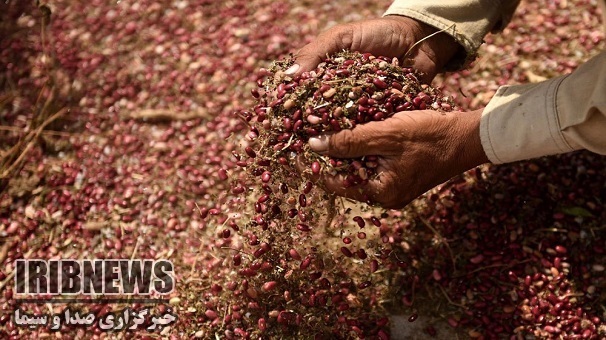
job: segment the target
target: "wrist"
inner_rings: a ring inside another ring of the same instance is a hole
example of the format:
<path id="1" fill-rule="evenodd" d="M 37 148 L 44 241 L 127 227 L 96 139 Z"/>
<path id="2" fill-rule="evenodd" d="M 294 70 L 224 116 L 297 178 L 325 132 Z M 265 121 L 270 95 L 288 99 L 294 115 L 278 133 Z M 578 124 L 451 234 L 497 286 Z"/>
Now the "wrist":
<path id="1" fill-rule="evenodd" d="M 455 142 L 453 155 L 457 161 L 461 166 L 460 173 L 482 164 L 490 162 L 482 145 L 480 135 L 480 125 L 483 109 L 473 111 L 452 113 L 451 117 L 454 121 L 452 125 L 457 127 L 454 131 L 455 135 L 452 137 Z"/>

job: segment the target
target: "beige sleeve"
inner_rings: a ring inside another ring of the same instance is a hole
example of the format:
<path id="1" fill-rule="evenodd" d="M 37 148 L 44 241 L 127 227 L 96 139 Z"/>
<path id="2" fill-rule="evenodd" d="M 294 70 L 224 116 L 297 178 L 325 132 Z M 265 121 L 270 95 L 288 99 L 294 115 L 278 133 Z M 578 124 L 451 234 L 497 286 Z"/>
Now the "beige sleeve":
<path id="1" fill-rule="evenodd" d="M 400 15 L 409 17 L 443 30 L 451 36 L 464 47 L 468 56 L 474 56 L 478 48 L 482 43 L 485 35 L 491 31 L 500 31 L 508 24 L 519 2 L 515 0 L 395 0 L 383 15 Z"/>
<path id="2" fill-rule="evenodd" d="M 490 161 L 494 163 L 503 163 L 584 149 L 601 154 L 606 155 L 606 51 L 603 51 L 569 75 L 534 84 L 501 87 L 483 111 L 480 128 L 482 145 Z"/>

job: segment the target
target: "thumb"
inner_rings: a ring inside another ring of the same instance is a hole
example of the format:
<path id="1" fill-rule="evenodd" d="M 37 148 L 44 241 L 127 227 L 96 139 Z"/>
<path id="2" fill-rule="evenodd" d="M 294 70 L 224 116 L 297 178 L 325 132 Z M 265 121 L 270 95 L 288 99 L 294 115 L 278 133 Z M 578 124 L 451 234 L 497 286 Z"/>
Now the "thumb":
<path id="1" fill-rule="evenodd" d="M 303 72 L 307 72 L 315 69 L 317 65 L 323 61 L 332 51 L 327 50 L 326 48 L 316 42 L 312 42 L 304 47 L 295 54 L 295 63 L 289 68 L 285 71 L 285 74 L 290 75 L 299 74 Z"/>
<path id="2" fill-rule="evenodd" d="M 320 34 L 316 39 L 299 50 L 295 55 L 295 65 L 297 65 L 286 71 L 286 74 L 300 74 L 300 73 L 314 70 L 317 66 L 320 63 L 330 55 L 351 47 L 351 42 L 353 33 L 350 25 L 338 25 Z"/>
<path id="3" fill-rule="evenodd" d="M 315 152 L 337 158 L 352 158 L 361 157 L 367 155 L 380 155 L 384 153 L 381 146 L 384 145 L 384 138 L 382 138 L 376 125 L 380 122 L 371 122 L 363 125 L 359 125 L 350 130 L 343 130 L 337 133 L 310 137 L 309 142 L 310 148 Z"/>
<path id="4" fill-rule="evenodd" d="M 310 71 L 315 69 L 319 63 L 321 63 L 327 56 L 333 52 L 320 45 L 316 42 L 312 42 L 304 47 L 295 54 L 295 65 L 299 66 L 297 70 L 291 73 L 298 73 Z"/>

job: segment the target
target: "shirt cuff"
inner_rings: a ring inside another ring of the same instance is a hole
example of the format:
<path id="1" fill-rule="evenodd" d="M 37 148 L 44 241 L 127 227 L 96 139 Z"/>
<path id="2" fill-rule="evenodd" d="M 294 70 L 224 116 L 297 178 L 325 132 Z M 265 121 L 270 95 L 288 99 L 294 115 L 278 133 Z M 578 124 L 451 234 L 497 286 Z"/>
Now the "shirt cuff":
<path id="1" fill-rule="evenodd" d="M 451 1 L 429 0 L 394 0 L 383 16 L 394 15 L 405 16 L 427 24 L 445 32 L 454 38 L 463 48 L 445 67 L 446 70 L 456 70 L 465 66 L 475 58 L 477 50 L 482 43 L 487 32 L 501 30 L 510 20 L 519 0 L 463 0 Z"/>
<path id="2" fill-rule="evenodd" d="M 458 43 L 462 45 L 469 54 L 475 54 L 477 50 L 482 43 L 483 36 L 475 32 L 467 34 L 460 32 L 460 27 L 457 27 L 457 23 L 442 17 L 436 16 L 414 8 L 405 8 L 398 6 L 398 4 L 394 2 L 384 14 L 384 16 L 395 15 L 405 16 L 419 21 L 434 27 L 452 36 Z"/>
<path id="3" fill-rule="evenodd" d="M 506 86 L 502 86 L 484 109 L 480 124 L 480 137 L 483 148 L 489 160 L 493 163 L 498 164 L 568 152 L 580 149 L 579 145 L 571 145 L 563 135 L 558 117 L 557 99 L 557 91 L 566 75 L 537 84 Z"/>

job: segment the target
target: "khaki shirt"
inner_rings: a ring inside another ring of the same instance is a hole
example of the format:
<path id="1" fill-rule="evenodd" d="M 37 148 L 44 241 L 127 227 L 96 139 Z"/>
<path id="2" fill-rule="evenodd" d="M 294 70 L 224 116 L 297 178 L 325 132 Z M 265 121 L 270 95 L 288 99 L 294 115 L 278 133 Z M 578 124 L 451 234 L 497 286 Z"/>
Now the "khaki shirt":
<path id="1" fill-rule="evenodd" d="M 568 75 L 533 84 L 500 87 L 483 111 L 480 127 L 480 135 L 483 148 L 492 163 L 503 163 L 584 149 L 606 155 L 606 51 L 603 51 Z M 501 30 L 507 25 L 519 1 L 495 0 L 458 0 L 454 1 L 434 0 L 395 0 L 385 14 L 407 16 L 444 30 L 465 48 L 468 55 L 474 55 L 488 32 Z"/>

